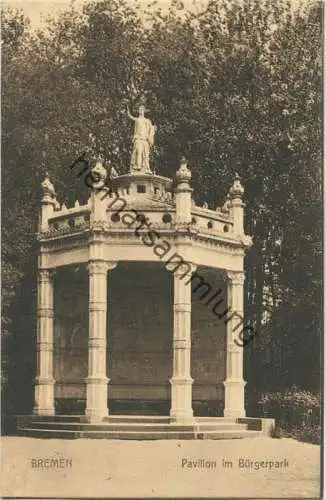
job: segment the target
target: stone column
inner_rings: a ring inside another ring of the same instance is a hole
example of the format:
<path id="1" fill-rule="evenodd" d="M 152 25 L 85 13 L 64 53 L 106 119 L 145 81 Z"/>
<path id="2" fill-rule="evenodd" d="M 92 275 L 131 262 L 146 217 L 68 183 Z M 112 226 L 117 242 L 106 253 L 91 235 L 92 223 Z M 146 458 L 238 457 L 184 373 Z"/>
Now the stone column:
<path id="1" fill-rule="evenodd" d="M 106 375 L 107 316 L 107 273 L 109 269 L 115 267 L 115 265 L 102 260 L 94 260 L 88 262 L 89 278 L 89 329 L 88 352 L 88 376 L 86 380 L 87 386 L 86 407 L 85 416 L 87 421 L 99 421 L 108 416 L 107 400 L 108 400 L 108 379 Z"/>
<path id="2" fill-rule="evenodd" d="M 193 380 L 190 375 L 191 357 L 191 281 L 186 278 L 182 269 L 179 269 L 174 272 L 174 320 L 173 343 L 173 374 L 170 380 L 171 386 L 171 408 L 170 413 L 171 421 L 178 423 L 190 423 L 194 422 L 192 404 L 192 388 Z"/>
<path id="3" fill-rule="evenodd" d="M 40 269 L 38 273 L 37 306 L 37 372 L 35 380 L 35 400 L 33 413 L 37 415 L 54 415 L 55 411 L 54 404 L 54 387 L 55 381 L 53 377 L 53 319 L 54 315 L 53 310 L 53 271 L 46 269 Z"/>
<path id="4" fill-rule="evenodd" d="M 243 379 L 243 347 L 238 345 L 235 341 L 238 337 L 243 328 L 243 296 L 244 272 L 227 272 L 227 304 L 231 311 L 227 318 L 226 326 L 227 330 L 226 357 L 226 380 L 224 381 L 225 393 L 225 398 L 224 417 L 245 417 L 244 388 L 246 383 Z"/>

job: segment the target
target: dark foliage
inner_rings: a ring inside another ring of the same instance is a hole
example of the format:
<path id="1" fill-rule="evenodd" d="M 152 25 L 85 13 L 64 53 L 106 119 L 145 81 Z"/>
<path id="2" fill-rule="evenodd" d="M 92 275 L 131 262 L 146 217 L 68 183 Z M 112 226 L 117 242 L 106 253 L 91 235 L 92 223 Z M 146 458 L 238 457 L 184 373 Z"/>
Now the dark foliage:
<path id="1" fill-rule="evenodd" d="M 265 417 L 272 417 L 276 419 L 275 437 L 293 437 L 301 441 L 310 442 L 316 444 L 320 444 L 321 440 L 321 400 L 320 393 L 312 393 L 308 391 L 301 391 L 298 387 L 294 387 L 289 390 L 282 392 L 270 393 L 264 394 L 258 403 L 261 409 L 262 413 Z"/>

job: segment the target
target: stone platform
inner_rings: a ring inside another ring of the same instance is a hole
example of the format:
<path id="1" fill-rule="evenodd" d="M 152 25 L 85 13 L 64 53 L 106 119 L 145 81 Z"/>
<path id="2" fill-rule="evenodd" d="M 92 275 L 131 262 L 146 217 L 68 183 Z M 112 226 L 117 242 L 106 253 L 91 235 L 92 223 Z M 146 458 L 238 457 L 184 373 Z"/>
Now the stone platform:
<path id="1" fill-rule="evenodd" d="M 170 421 L 170 417 L 154 416 L 113 415 L 99 423 L 91 423 L 83 421 L 84 416 L 70 415 L 44 416 L 29 415 L 19 415 L 17 419 L 17 428 L 19 436 L 25 436 L 39 438 L 76 439 L 80 438 L 99 439 L 151 440 L 166 439 L 236 439 L 267 436 L 272 434 L 274 423 L 273 419 L 251 418 L 202 417 L 196 417 L 194 423 L 188 424 L 177 424 Z"/>

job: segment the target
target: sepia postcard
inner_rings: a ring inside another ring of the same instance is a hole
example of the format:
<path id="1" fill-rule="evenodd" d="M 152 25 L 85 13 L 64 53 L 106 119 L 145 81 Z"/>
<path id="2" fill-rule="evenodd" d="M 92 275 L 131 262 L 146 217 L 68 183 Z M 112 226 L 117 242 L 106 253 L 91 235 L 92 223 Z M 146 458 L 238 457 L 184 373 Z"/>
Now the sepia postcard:
<path id="1" fill-rule="evenodd" d="M 2 466 L 1 497 L 18 499 L 211 498 L 283 499 L 322 498 L 323 336 L 323 142 L 323 1 L 317 0 L 6 0 L 2 1 L 2 379 Z"/>

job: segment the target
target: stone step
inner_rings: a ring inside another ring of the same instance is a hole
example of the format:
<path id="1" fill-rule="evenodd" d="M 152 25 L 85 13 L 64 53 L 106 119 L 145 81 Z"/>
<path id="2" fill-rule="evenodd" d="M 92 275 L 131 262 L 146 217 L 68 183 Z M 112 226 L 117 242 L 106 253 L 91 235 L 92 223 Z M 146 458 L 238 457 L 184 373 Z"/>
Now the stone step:
<path id="1" fill-rule="evenodd" d="M 138 431 L 156 432 L 189 431 L 201 432 L 227 430 L 247 430 L 247 424 L 236 424 L 232 422 L 224 422 L 212 423 L 208 422 L 198 423 L 191 425 L 170 423 L 163 424 L 159 423 L 127 422 L 106 422 L 95 424 L 78 422 L 56 421 L 58 422 L 44 421 L 46 422 L 38 421 L 39 422 L 32 421 L 19 425 L 19 428 L 23 427 L 27 428 L 31 427 L 41 429 L 57 430 L 86 431 Z"/>
<path id="2" fill-rule="evenodd" d="M 150 422 L 155 423 L 165 423 L 170 422 L 170 416 L 158 416 L 136 415 L 111 415 L 103 421 L 118 423 L 130 422 L 137 423 L 146 423 Z M 17 415 L 17 421 L 26 421 L 26 419 L 30 422 L 48 421 L 55 422 L 67 421 L 72 422 L 80 422 L 84 415 Z M 236 423 L 236 418 L 232 417 L 200 417 L 194 416 L 197 423 L 207 422 L 222 423 L 231 422 Z"/>
<path id="3" fill-rule="evenodd" d="M 21 428 L 18 434 L 30 437 L 41 438 L 70 439 L 82 438 L 95 439 L 113 439 L 136 440 L 145 440 L 174 439 L 178 440 L 185 439 L 212 439 L 216 440 L 221 439 L 235 439 L 259 437 L 262 434 L 258 431 L 238 430 L 228 430 L 200 432 L 186 431 L 157 432 L 153 431 L 103 431 L 77 431 L 28 428 Z"/>
<path id="4" fill-rule="evenodd" d="M 169 423 L 170 419 L 170 417 L 169 416 L 135 415 L 111 415 L 108 417 L 108 421 L 113 423 L 122 423 L 126 422 L 137 423 Z"/>
<path id="5" fill-rule="evenodd" d="M 222 422 L 226 422 L 230 423 L 231 422 L 235 423 L 237 422 L 237 418 L 233 417 L 198 417 L 196 416 L 195 418 L 196 422 L 200 423 L 205 422 L 213 422 L 217 423 Z"/>
<path id="6" fill-rule="evenodd" d="M 17 435 L 24 437 L 42 438 L 65 439 L 75 439 L 79 437 L 77 432 L 54 429 L 41 429 L 30 427 L 19 427 L 17 430 Z"/>
<path id="7" fill-rule="evenodd" d="M 262 431 L 255 431 L 244 429 L 246 430 L 222 430 L 208 431 L 198 432 L 197 439 L 230 439 L 251 438 L 258 438 L 262 437 Z"/>
<path id="8" fill-rule="evenodd" d="M 80 422 L 81 415 L 17 415 L 16 418 L 18 426 L 27 422 L 29 423 L 32 422 L 37 424 L 40 422 L 58 422 L 62 421 L 67 422 Z"/>
<path id="9" fill-rule="evenodd" d="M 40 422 L 65 422 L 70 423 L 75 422 L 80 423 L 83 415 L 41 415 L 18 415 L 17 418 L 18 423 L 31 422 L 39 423 Z M 139 423 L 167 423 L 171 420 L 169 416 L 154 416 L 138 415 L 140 416 L 132 415 L 111 415 L 103 422 L 122 423 L 126 422 Z"/>

